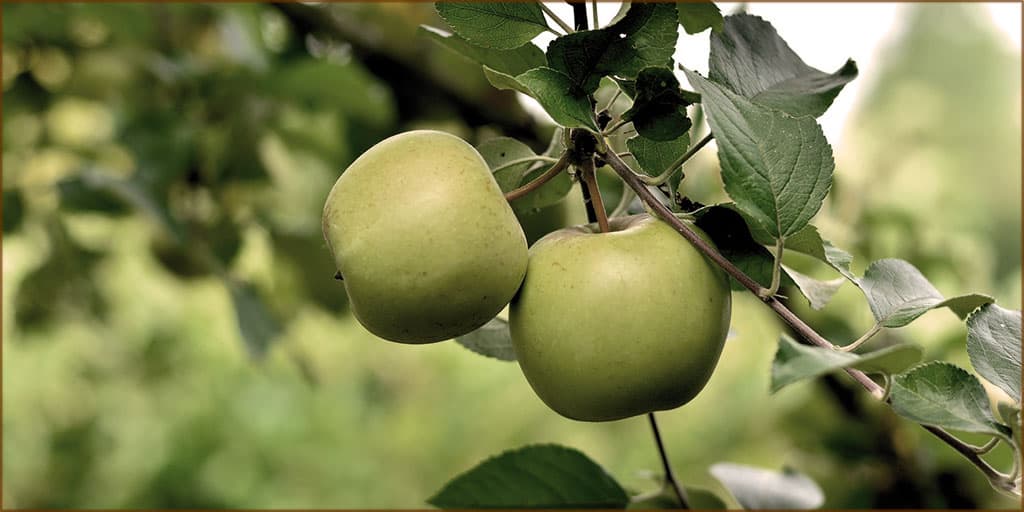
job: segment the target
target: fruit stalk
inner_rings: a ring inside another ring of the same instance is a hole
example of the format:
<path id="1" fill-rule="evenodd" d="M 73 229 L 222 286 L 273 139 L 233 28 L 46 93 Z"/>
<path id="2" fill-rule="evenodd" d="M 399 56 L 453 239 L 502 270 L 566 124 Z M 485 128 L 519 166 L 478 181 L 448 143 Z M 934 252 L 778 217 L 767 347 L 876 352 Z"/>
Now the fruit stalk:
<path id="1" fill-rule="evenodd" d="M 657 422 L 653 412 L 647 414 L 652 431 L 664 469 L 666 481 L 665 484 L 671 486 L 680 504 L 681 508 L 686 509 L 690 509 L 688 497 L 682 486 L 678 483 L 671 466 L 662 440 Z"/>

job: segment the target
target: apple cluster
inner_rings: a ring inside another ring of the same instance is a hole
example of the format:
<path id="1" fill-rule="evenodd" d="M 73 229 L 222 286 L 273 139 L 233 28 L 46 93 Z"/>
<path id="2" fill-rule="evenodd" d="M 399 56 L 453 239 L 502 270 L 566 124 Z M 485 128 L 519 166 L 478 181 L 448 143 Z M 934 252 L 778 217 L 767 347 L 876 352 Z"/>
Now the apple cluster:
<path id="1" fill-rule="evenodd" d="M 417 130 L 384 139 L 355 160 L 339 178 L 327 198 L 323 216 L 323 231 L 358 322 L 375 335 L 394 342 L 417 344 L 437 342 L 464 335 L 484 325 L 508 305 L 510 333 L 517 360 L 529 384 L 544 403 L 563 416 L 581 421 L 608 421 L 681 406 L 691 400 L 707 383 L 718 361 L 730 323 L 731 301 L 727 275 L 666 224 L 647 215 L 612 218 L 609 232 L 601 232 L 593 225 L 564 228 L 546 235 L 529 248 L 521 226 L 481 155 L 464 140 L 444 132 Z"/>

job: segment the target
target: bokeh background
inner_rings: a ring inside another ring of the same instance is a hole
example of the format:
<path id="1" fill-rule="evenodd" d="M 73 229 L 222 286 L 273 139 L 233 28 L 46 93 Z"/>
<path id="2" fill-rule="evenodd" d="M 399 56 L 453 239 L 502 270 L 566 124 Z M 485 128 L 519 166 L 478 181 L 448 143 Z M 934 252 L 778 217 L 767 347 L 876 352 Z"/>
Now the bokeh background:
<path id="1" fill-rule="evenodd" d="M 653 489 L 658 460 L 644 418 L 595 425 L 562 419 L 536 399 L 515 365 L 484 358 L 451 343 L 403 347 L 376 339 L 354 322 L 319 232 L 320 211 L 330 185 L 353 158 L 384 136 L 418 127 L 448 130 L 474 143 L 499 135 L 516 136 L 541 151 L 552 131 L 541 113 L 511 93 L 492 90 L 476 66 L 417 34 L 418 24 L 443 26 L 427 3 L 371 5 L 3 4 L 3 507 L 419 508 L 447 479 L 493 454 L 530 443 L 557 442 L 581 449 L 635 490 Z M 913 262 L 947 295 L 981 291 L 1018 310 L 1021 302 L 1021 66 L 1019 25 L 1014 40 L 984 5 L 924 4 L 885 7 L 885 16 L 843 17 L 856 6 L 807 6 L 816 15 L 794 22 L 796 8 L 753 3 L 747 8 L 774 21 L 797 52 L 830 71 L 855 52 L 863 73 L 823 121 L 837 157 L 834 193 L 815 222 L 827 237 L 854 253 L 857 272 L 873 259 L 896 256 Z M 823 485 L 829 507 L 1011 507 L 1020 503 L 999 495 L 949 448 L 872 401 L 843 377 L 827 377 L 768 395 L 768 371 L 781 325 L 756 299 L 736 293 L 733 328 L 719 368 L 702 395 L 681 409 L 660 414 L 665 439 L 681 481 L 717 489 L 706 468 L 719 461 L 801 469 Z M 964 325 L 942 309 L 901 330 L 883 332 L 880 343 L 907 338 L 925 347 L 927 359 L 946 359 L 968 368 Z M 789 303 L 827 336 L 844 344 L 871 326 L 871 315 L 857 290 L 846 284 L 828 308 L 816 313 L 793 291 Z M 723 199 L 714 151 L 706 151 L 687 169 L 686 192 L 704 203 Z M 533 236 L 583 216 L 575 200 L 523 218 Z M 684 63 L 706 70 L 706 54 L 681 50 Z M 681 37 L 683 48 L 706 48 L 708 33 Z M 823 277 L 829 273 L 807 261 L 789 261 L 806 272 Z M 1010 456 L 1001 448 L 990 459 L 1005 468 Z"/>

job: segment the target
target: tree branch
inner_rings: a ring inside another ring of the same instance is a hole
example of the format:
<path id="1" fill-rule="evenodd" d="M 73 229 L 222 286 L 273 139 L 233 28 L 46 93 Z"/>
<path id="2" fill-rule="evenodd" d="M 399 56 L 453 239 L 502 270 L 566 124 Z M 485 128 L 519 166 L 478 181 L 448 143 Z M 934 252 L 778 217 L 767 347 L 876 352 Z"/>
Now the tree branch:
<path id="1" fill-rule="evenodd" d="M 725 258 L 714 248 L 679 219 L 653 195 L 641 181 L 635 172 L 612 151 L 599 153 L 625 182 L 657 216 L 667 223 L 745 287 L 757 296 L 797 333 L 810 344 L 834 350 L 839 349 L 819 334 L 773 296 L 764 297 L 759 293 L 763 288 Z M 926 430 L 953 448 L 981 471 L 994 486 L 1004 491 L 1014 491 L 1014 481 L 1006 475 L 996 470 L 983 460 L 974 448 L 939 427 L 920 425 Z M 888 402 L 885 390 L 861 371 L 847 368 L 843 370 L 879 400 Z M 607 148 L 608 141 L 602 141 Z"/>

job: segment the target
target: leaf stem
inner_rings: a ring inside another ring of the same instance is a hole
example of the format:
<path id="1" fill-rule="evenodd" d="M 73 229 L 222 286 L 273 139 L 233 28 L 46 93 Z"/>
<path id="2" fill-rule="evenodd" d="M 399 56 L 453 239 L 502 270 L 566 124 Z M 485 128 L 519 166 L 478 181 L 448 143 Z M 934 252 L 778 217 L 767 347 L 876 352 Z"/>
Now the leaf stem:
<path id="1" fill-rule="evenodd" d="M 542 2 L 538 2 L 539 5 L 543 12 L 549 17 L 567 33 L 573 33 L 574 31 L 571 26 L 570 26 L 561 19 L 549 8 Z"/>
<path id="2" fill-rule="evenodd" d="M 837 350 L 847 352 L 851 352 L 868 341 L 876 334 L 881 331 L 882 327 L 880 323 L 875 323 L 866 333 L 848 345 L 837 347 Z"/>
<path id="3" fill-rule="evenodd" d="M 983 445 L 980 446 L 968 445 L 974 452 L 980 455 L 986 454 L 994 448 L 998 444 L 1001 438 L 997 436 L 992 438 Z"/>
<path id="4" fill-rule="evenodd" d="M 511 167 L 525 163 L 536 162 L 544 162 L 553 163 L 558 162 L 556 158 L 543 155 L 536 155 L 534 156 L 521 158 L 509 161 L 491 169 L 492 174 L 498 171 Z"/>
<path id="5" fill-rule="evenodd" d="M 592 27 L 595 29 L 599 28 L 598 7 L 597 0 L 591 0 L 592 10 Z"/>
<path id="6" fill-rule="evenodd" d="M 689 241 L 699 250 L 747 289 L 753 292 L 787 324 L 806 341 L 813 345 L 835 350 L 836 346 L 823 337 L 785 306 L 774 296 L 761 297 L 758 292 L 762 287 L 729 261 L 678 218 L 647 189 L 634 171 L 613 152 L 604 152 L 600 156 L 605 159 L 630 188 L 634 190 L 647 207 Z M 985 461 L 965 443 L 941 428 L 928 425 L 920 425 L 926 430 L 954 449 L 980 470 L 997 489 L 1010 492 L 1020 492 L 1016 489 L 1015 478 L 1020 471 L 1019 455 L 1015 454 L 1015 474 L 1006 475 L 996 470 Z M 843 370 L 877 399 L 888 399 L 885 390 L 864 373 L 858 370 L 847 368 Z"/>
<path id="7" fill-rule="evenodd" d="M 619 97 L 622 93 L 622 90 L 617 88 L 615 92 L 602 110 L 610 112 L 611 109 L 615 102 Z"/>
<path id="8" fill-rule="evenodd" d="M 608 135 L 615 132 L 615 131 L 629 123 L 630 121 L 619 119 L 613 124 L 603 131 L 602 130 L 602 135 Z"/>
<path id="9" fill-rule="evenodd" d="M 676 479 L 663 443 L 655 416 L 653 412 L 647 414 L 659 455 L 661 461 L 665 472 L 665 486 L 671 486 L 680 504 L 683 509 L 690 509 L 689 501 L 685 491 Z"/>
<path id="10" fill-rule="evenodd" d="M 547 171 L 530 182 L 511 191 L 504 194 L 506 201 L 513 201 L 535 190 L 556 176 L 568 166 L 569 158 L 569 153 L 565 152 L 561 156 Z"/>
<path id="11" fill-rule="evenodd" d="M 775 250 L 773 254 L 773 263 L 771 283 L 769 288 L 760 290 L 759 295 L 763 297 L 777 295 L 781 281 L 781 267 L 784 248 L 785 238 L 781 236 L 776 239 Z"/>
<path id="12" fill-rule="evenodd" d="M 675 172 L 682 168 L 683 165 L 713 139 L 713 134 L 708 134 L 692 147 L 676 161 L 671 164 L 663 173 L 655 177 L 650 177 L 643 175 L 638 175 L 639 179 L 646 184 L 656 186 L 658 186 L 668 181 Z"/>

